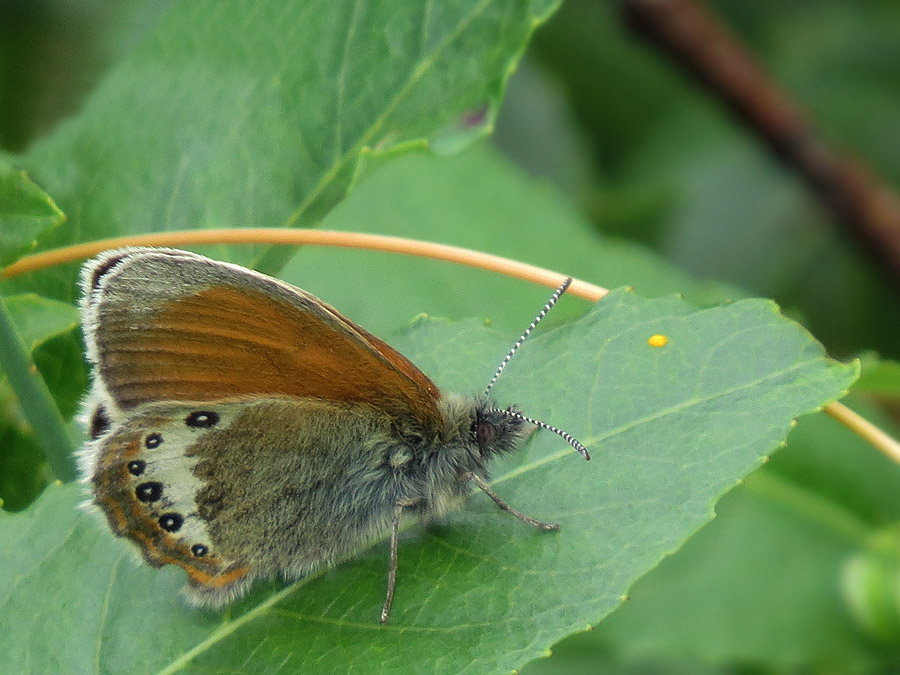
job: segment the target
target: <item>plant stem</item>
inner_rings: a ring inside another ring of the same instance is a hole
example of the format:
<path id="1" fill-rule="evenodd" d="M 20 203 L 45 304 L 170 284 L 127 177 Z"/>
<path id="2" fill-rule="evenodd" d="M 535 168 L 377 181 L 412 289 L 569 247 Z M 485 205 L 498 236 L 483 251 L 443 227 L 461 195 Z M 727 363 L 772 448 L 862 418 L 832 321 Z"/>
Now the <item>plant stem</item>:
<path id="1" fill-rule="evenodd" d="M 248 228 L 151 233 L 91 242 L 57 249 L 21 258 L 0 272 L 0 280 L 58 264 L 84 259 L 107 249 L 125 246 L 168 246 L 235 243 L 252 243 L 298 245 L 302 244 L 376 250 L 443 260 L 496 272 L 553 288 L 557 288 L 567 275 L 517 261 L 463 248 L 390 236 L 323 230 L 268 228 Z M 900 444 L 884 432 L 837 402 L 824 406 L 826 412 L 900 464 Z M 569 289 L 570 294 L 592 301 L 598 301 L 608 294 L 608 289 L 575 279 Z"/>
<path id="2" fill-rule="evenodd" d="M 28 349 L 15 327 L 6 305 L 0 296 L 0 362 L 21 405 L 25 416 L 46 453 L 46 457 L 55 476 L 60 480 L 68 482 L 77 477 L 72 457 L 73 444 L 64 421 L 53 398 L 32 359 Z"/>
<path id="3" fill-rule="evenodd" d="M 896 462 L 900 463 L 900 443 L 885 432 L 849 408 L 838 402 L 834 402 L 824 407 L 825 412 Z"/>
<path id="4" fill-rule="evenodd" d="M 243 229 L 195 230 L 151 233 L 91 242 L 49 251 L 21 258 L 0 272 L 0 280 L 46 267 L 87 258 L 105 250 L 127 246 L 172 246 L 237 243 L 250 244 L 316 245 L 376 250 L 443 260 L 500 273 L 553 288 L 561 284 L 567 275 L 517 261 L 464 248 L 391 236 L 323 230 L 270 228 L 249 228 Z M 606 295 L 608 290 L 575 278 L 568 293 L 594 302 Z"/>

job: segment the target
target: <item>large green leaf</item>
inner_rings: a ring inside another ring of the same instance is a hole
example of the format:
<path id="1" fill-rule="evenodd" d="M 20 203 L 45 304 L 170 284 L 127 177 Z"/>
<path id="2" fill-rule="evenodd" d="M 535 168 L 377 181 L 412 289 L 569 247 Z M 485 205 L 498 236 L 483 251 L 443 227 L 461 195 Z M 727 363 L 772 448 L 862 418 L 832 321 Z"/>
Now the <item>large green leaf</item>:
<path id="1" fill-rule="evenodd" d="M 48 245 L 147 231 L 228 226 L 294 226 L 317 221 L 344 195 L 354 175 L 359 157 L 428 144 L 451 150 L 489 131 L 507 78 L 534 27 L 552 12 L 559 0 L 489 0 L 422 3 L 387 0 L 352 3 L 267 0 L 251 3 L 194 0 L 172 4 L 145 38 L 98 86 L 80 113 L 20 160 L 70 216 L 69 225 L 41 243 Z M 62 269 L 31 282 L 31 289 L 59 299 L 72 300 L 71 270 Z M 230 251 L 231 259 L 260 262 L 264 250 L 245 248 Z"/>
<path id="2" fill-rule="evenodd" d="M 525 672 L 531 675 L 553 672 L 608 658 L 623 664 L 687 662 L 710 665 L 746 664 L 756 672 L 797 672 L 852 673 L 879 672 L 879 663 L 894 664 L 880 672 L 893 672 L 900 661 L 897 596 L 894 589 L 898 566 L 897 522 L 900 517 L 900 466 L 825 414 L 804 417 L 788 438 L 788 446 L 716 504 L 717 518 L 629 590 L 630 599 L 591 634 L 570 638 L 548 662 L 532 664 Z M 870 597 L 859 597 L 853 581 L 861 565 L 882 562 L 893 577 L 882 579 Z M 896 430 L 885 416 L 855 396 L 854 409 L 889 430 Z"/>
<path id="3" fill-rule="evenodd" d="M 80 319 L 78 309 L 70 304 L 43 298 L 35 294 L 22 294 L 3 298 L 4 302 L 26 347 L 32 351 L 51 338 L 71 331 L 78 326 Z"/>
<path id="4" fill-rule="evenodd" d="M 804 330 L 780 316 L 772 303 L 752 300 L 698 312 L 676 297 L 649 300 L 618 290 L 580 319 L 534 337 L 522 349 L 495 390 L 502 404 L 517 402 L 527 411 L 575 433 L 590 447 L 595 459 L 587 464 L 556 436 L 544 433 L 496 465 L 494 484 L 499 493 L 523 511 L 562 523 L 560 533 L 539 533 L 497 511 L 484 495 L 473 496 L 460 511 L 425 530 L 413 525 L 402 536 L 398 587 L 392 624 L 382 628 L 376 621 L 384 590 L 386 547 L 383 543 L 336 569 L 290 585 L 263 585 L 238 605 L 222 613 L 187 609 L 176 597 L 184 575 L 176 569 L 155 570 L 135 564 L 127 545 L 112 538 L 99 521 L 75 509 L 81 493 L 77 486 L 53 488 L 25 514 L 0 516 L 0 617 L 9 630 L 0 670 L 100 671 L 187 672 L 290 670 L 308 672 L 508 672 L 539 656 L 563 636 L 588 627 L 617 606 L 630 585 L 712 516 L 713 501 L 782 442 L 795 417 L 841 395 L 856 375 L 857 367 L 832 363 Z M 421 321 L 398 344 L 444 388 L 468 391 L 490 371 L 513 337 L 471 322 Z M 669 336 L 666 347 L 650 347 L 647 339 L 658 332 Z"/>
<path id="5" fill-rule="evenodd" d="M 0 162 L 0 266 L 10 263 L 23 253 L 36 247 L 38 237 L 62 223 L 66 217 L 49 196 L 29 179 L 25 172 L 13 169 Z"/>
<path id="6" fill-rule="evenodd" d="M 695 303 L 736 297 L 740 292 L 730 288 L 709 289 L 661 261 L 657 256 L 635 245 L 600 235 L 551 185 L 532 180 L 485 144 L 451 157 L 436 157 L 421 153 L 399 158 L 368 176 L 322 223 L 325 228 L 419 238 L 462 246 L 549 268 L 611 287 L 630 284 L 644 297 L 681 292 Z M 523 329 L 550 292 L 513 279 L 443 263 L 376 252 L 303 247 L 283 270 L 283 278 L 318 295 L 376 334 L 389 334 L 421 312 L 454 319 L 478 316 L 489 317 L 494 324 L 514 331 Z M 566 303 L 549 316 L 549 321 L 584 311 L 590 305 L 579 301 Z"/>

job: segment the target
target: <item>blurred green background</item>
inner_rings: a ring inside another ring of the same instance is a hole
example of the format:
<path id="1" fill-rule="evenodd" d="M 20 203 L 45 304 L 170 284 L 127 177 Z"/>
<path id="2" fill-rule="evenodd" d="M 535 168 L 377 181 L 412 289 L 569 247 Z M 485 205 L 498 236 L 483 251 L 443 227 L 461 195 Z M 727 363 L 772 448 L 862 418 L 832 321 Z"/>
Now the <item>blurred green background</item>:
<path id="1" fill-rule="evenodd" d="M 492 141 L 523 168 L 558 185 L 601 231 L 647 245 L 697 279 L 731 282 L 751 294 L 772 297 L 798 315 L 835 356 L 844 357 L 869 348 L 891 357 L 900 356 L 900 282 L 885 275 L 817 202 L 802 181 L 772 158 L 755 135 L 745 130 L 710 94 L 624 26 L 618 2 L 567 0 L 551 20 L 538 30 L 517 73 L 512 77 Z M 808 116 L 827 142 L 863 159 L 890 184 L 900 184 L 900 7 L 893 1 L 794 0 L 790 2 L 718 0 L 709 4 Z M 110 65 L 139 40 L 169 4 L 164 1 L 35 0 L 27 2 L 4 1 L 0 11 L 0 148 L 17 153 L 77 110 Z"/>
<path id="2" fill-rule="evenodd" d="M 538 30 L 510 84 L 490 143 L 539 181 L 553 183 L 599 232 L 652 249 L 674 267 L 715 288 L 712 297 L 741 293 L 773 297 L 841 359 L 871 351 L 883 358 L 900 357 L 900 287 L 827 212 L 793 172 L 782 165 L 706 91 L 667 58 L 627 30 L 616 2 L 566 0 L 552 19 Z M 527 666 L 525 673 L 900 673 L 900 550 L 896 542 L 900 508 L 897 468 L 821 414 L 793 432 L 788 447 L 717 505 L 718 518 L 632 589 L 631 601 L 592 631 L 557 645 L 552 658 Z M 709 4 L 836 149 L 864 159 L 889 185 L 900 185 L 900 3 L 889 0 L 827 0 L 759 1 L 717 0 Z M 141 38 L 170 3 L 165 1 L 5 0 L 0 4 L 0 149 L 17 154 L 76 112 L 108 69 Z M 900 377 L 892 365 L 870 357 L 868 375 L 851 402 L 886 428 L 896 430 Z M 63 340 L 53 351 L 79 359 L 78 348 Z M 542 236 L 555 237 L 552 222 Z"/>

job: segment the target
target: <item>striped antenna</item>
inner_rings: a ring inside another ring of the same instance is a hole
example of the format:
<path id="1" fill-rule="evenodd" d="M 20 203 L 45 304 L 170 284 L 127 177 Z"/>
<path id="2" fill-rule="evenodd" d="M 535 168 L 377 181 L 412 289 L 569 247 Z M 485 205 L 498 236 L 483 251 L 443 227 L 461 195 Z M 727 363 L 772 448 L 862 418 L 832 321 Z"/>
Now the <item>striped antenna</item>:
<path id="1" fill-rule="evenodd" d="M 569 287 L 574 279 L 568 276 L 564 281 L 554 292 L 538 314 L 528 327 L 516 342 L 502 361 L 488 384 L 484 393 L 485 395 L 489 394 L 504 369 L 519 348 L 549 311 L 556 303 L 560 297 Z"/>
<path id="2" fill-rule="evenodd" d="M 509 417 L 520 419 L 531 423 L 541 428 L 552 432 L 563 438 L 587 460 L 591 459 L 588 451 L 583 444 L 568 433 L 558 428 L 544 422 L 534 419 L 516 411 L 494 408 L 488 412 L 494 412 Z"/>
<path id="3" fill-rule="evenodd" d="M 535 318 L 513 346 L 500 364 L 485 390 L 485 396 L 489 394 L 502 372 L 515 353 L 572 283 L 573 279 L 569 276 L 554 292 Z M 489 411 L 509 417 L 520 419 L 552 432 L 563 438 L 587 460 L 590 460 L 590 455 L 585 446 L 570 434 L 554 426 L 527 416 L 517 411 L 493 408 Z"/>

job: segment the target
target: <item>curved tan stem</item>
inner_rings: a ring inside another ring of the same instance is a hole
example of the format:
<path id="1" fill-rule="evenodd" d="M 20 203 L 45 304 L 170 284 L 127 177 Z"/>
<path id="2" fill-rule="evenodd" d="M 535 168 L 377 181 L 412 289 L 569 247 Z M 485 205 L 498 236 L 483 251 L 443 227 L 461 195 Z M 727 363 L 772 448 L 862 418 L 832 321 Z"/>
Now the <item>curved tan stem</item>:
<path id="1" fill-rule="evenodd" d="M 834 402 L 824 407 L 825 412 L 895 461 L 900 463 L 900 443 L 885 432 L 846 406 L 838 402 Z"/>
<path id="2" fill-rule="evenodd" d="M 553 288 L 558 287 L 567 275 L 506 258 L 459 247 L 390 236 L 324 230 L 302 229 L 255 228 L 247 229 L 194 230 L 151 233 L 89 242 L 23 257 L 3 270 L 0 280 L 53 265 L 85 259 L 105 250 L 127 246 L 173 246 L 234 243 L 249 244 L 313 245 L 383 251 L 447 261 L 496 272 Z M 609 290 L 575 278 L 568 293 L 594 302 L 605 296 Z"/>
<path id="3" fill-rule="evenodd" d="M 97 241 L 61 248 L 21 258 L 0 272 L 0 280 L 55 265 L 87 258 L 105 250 L 126 246 L 168 246 L 237 243 L 253 244 L 313 245 L 374 250 L 442 260 L 499 273 L 552 288 L 558 287 L 567 275 L 509 259 L 464 248 L 391 236 L 324 230 L 265 228 L 196 230 L 152 233 Z M 889 435 L 842 404 L 835 402 L 824 407 L 827 413 L 900 464 L 900 444 Z M 575 278 L 568 293 L 592 301 L 599 300 L 609 293 L 607 289 Z"/>

